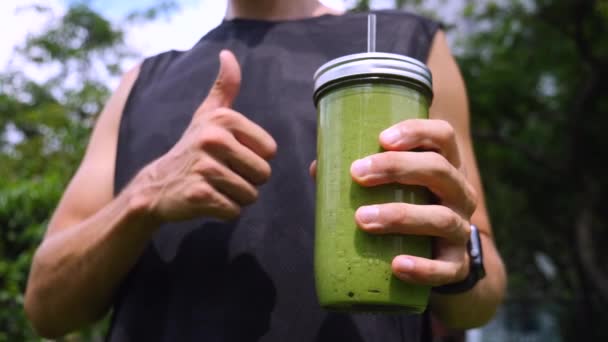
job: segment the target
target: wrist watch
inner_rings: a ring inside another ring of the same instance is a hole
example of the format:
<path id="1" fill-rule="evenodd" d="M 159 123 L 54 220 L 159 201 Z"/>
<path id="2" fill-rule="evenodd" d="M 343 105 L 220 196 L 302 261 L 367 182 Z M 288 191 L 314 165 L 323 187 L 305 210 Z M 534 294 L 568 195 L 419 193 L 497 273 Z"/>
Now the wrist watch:
<path id="1" fill-rule="evenodd" d="M 468 253 L 470 261 L 469 273 L 465 279 L 461 281 L 436 287 L 433 288 L 433 291 L 440 294 L 456 294 L 465 292 L 471 289 L 476 285 L 478 281 L 485 277 L 485 271 L 483 263 L 483 255 L 480 234 L 478 229 L 475 225 L 471 224 L 471 229 L 470 238 L 467 244 Z"/>

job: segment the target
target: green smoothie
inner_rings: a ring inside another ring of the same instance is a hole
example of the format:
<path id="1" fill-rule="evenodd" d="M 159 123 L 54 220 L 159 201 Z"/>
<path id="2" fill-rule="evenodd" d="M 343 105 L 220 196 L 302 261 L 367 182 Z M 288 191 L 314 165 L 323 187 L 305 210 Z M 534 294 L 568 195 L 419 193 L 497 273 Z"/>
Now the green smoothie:
<path id="1" fill-rule="evenodd" d="M 392 184 L 365 188 L 352 181 L 350 173 L 351 164 L 356 160 L 382 151 L 378 141 L 380 132 L 401 121 L 412 118 L 428 118 L 428 108 L 430 104 L 430 93 L 406 77 L 391 75 L 371 75 L 364 73 L 357 73 L 342 80 L 333 78 L 318 87 L 315 97 L 318 111 L 318 157 L 317 182 L 315 256 L 316 291 L 321 305 L 329 310 L 375 312 L 403 312 L 418 313 L 424 311 L 427 304 L 430 288 L 405 283 L 392 275 L 391 262 L 396 255 L 404 254 L 431 257 L 430 238 L 418 236 L 386 235 L 371 235 L 359 229 L 355 221 L 355 212 L 360 206 L 396 202 L 423 204 L 429 203 L 430 196 L 427 190 L 421 187 Z"/>

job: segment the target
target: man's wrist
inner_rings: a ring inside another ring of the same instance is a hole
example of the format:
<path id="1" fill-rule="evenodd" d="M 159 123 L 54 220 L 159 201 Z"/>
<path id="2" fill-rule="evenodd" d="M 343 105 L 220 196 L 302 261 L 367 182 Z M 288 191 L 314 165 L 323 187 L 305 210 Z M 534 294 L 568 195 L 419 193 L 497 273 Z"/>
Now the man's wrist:
<path id="1" fill-rule="evenodd" d="M 133 180 L 121 195 L 124 196 L 126 201 L 127 217 L 131 220 L 144 223 L 154 229 L 163 223 L 156 211 L 156 198 L 154 195 L 153 187 L 147 179 L 147 168 L 144 168 Z"/>

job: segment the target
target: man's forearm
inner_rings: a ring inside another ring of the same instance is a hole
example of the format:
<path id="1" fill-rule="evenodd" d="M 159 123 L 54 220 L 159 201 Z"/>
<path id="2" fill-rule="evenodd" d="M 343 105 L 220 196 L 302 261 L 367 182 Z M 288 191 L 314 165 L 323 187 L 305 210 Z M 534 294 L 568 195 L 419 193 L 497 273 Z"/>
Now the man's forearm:
<path id="1" fill-rule="evenodd" d="M 92 322 L 102 316 L 110 306 L 111 299 L 119 283 L 137 260 L 158 225 L 153 222 L 146 216 L 142 198 L 133 191 L 125 191 L 101 210 L 88 219 L 74 226 L 56 232 L 45 239 L 35 254 L 28 284 L 25 306 L 26 311 L 37 332 L 48 338 L 61 336 Z"/>
<path id="2" fill-rule="evenodd" d="M 506 276 L 504 265 L 494 245 L 493 241 L 484 234 L 482 234 L 482 245 L 484 249 L 484 264 L 486 271 L 486 277 L 478 282 L 475 287 L 471 290 L 461 294 L 449 295 L 444 295 L 433 293 L 431 300 L 431 308 L 434 315 L 450 328 L 459 329 L 465 329 L 477 327 L 486 323 L 493 317 L 505 294 Z"/>

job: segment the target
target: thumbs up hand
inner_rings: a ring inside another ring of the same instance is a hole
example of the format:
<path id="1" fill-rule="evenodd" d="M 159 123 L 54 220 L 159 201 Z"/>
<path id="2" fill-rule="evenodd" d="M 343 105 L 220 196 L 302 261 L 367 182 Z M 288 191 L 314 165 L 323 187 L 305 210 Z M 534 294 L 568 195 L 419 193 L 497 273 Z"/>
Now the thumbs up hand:
<path id="1" fill-rule="evenodd" d="M 276 154 L 276 142 L 264 129 L 230 108 L 239 91 L 241 79 L 240 66 L 231 51 L 223 50 L 220 54 L 220 69 L 216 80 L 204 101 L 195 112 L 191 122 L 181 138 L 171 150 L 144 168 L 134 179 L 132 186 L 136 188 L 133 203 L 160 223 L 171 221 L 186 220 L 202 216 L 224 219 L 231 219 L 239 215 L 241 207 L 252 203 L 257 199 L 258 193 L 256 186 L 263 184 L 270 178 L 271 170 L 268 160 Z"/>

